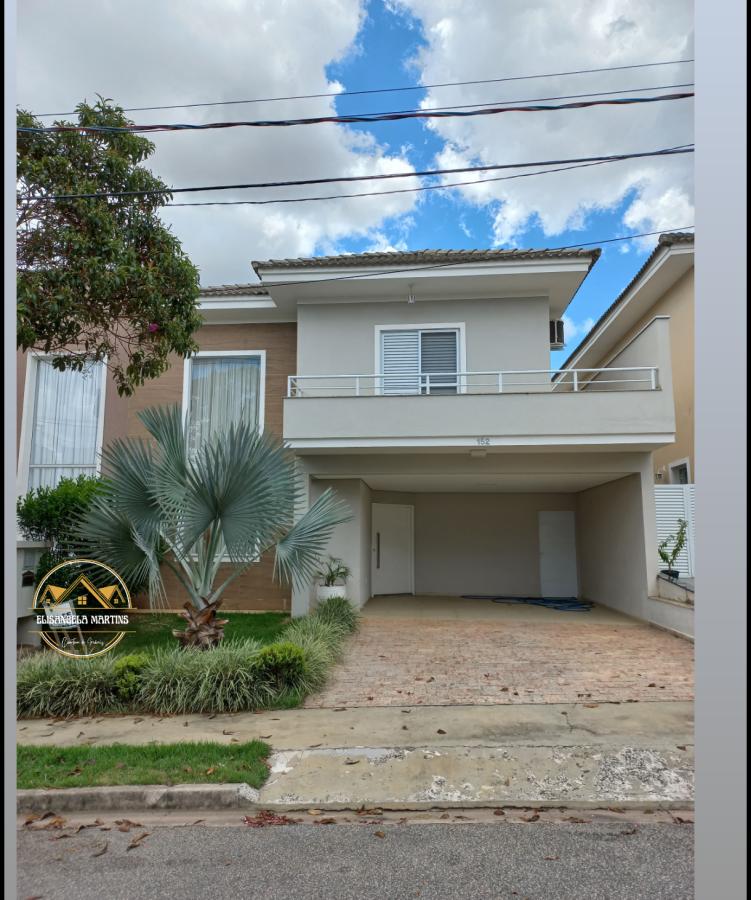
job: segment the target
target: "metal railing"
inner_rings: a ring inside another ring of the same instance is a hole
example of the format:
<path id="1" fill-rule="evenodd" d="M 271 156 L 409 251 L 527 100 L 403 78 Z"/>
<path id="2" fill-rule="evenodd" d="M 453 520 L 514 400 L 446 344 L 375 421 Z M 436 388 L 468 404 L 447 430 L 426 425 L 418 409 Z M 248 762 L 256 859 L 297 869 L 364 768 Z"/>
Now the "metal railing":
<path id="1" fill-rule="evenodd" d="M 415 373 L 288 375 L 287 398 L 315 397 L 406 396 L 420 396 L 458 394 L 501 394 L 505 393 L 609 391 L 640 390 L 654 391 L 659 388 L 658 367 L 616 367 L 592 369 L 478 371 Z"/>

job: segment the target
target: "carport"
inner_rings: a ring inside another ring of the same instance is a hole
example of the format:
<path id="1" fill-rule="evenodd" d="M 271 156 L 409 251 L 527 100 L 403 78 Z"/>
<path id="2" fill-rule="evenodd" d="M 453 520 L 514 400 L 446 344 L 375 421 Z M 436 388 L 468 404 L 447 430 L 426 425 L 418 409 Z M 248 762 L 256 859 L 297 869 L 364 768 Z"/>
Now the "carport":
<path id="1" fill-rule="evenodd" d="M 430 598 L 444 598 L 442 608 L 449 609 L 451 596 L 466 609 L 466 594 L 525 598 L 576 597 L 641 619 L 657 569 L 653 498 L 649 457 L 646 453 L 470 453 L 460 454 L 408 454 L 359 455 L 306 458 L 311 500 L 332 486 L 350 506 L 353 520 L 336 530 L 329 549 L 353 570 L 347 588 L 350 599 L 362 608 L 373 597 L 394 596 L 391 607 L 411 601 L 412 610 Z M 310 608 L 312 593 L 296 594 L 299 612 Z"/>

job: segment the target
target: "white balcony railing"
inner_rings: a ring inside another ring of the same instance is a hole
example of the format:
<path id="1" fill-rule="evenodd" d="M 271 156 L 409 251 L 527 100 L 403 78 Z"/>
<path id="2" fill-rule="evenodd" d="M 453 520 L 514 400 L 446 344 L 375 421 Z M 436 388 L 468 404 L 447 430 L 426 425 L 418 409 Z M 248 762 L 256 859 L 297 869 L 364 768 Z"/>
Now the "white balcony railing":
<path id="1" fill-rule="evenodd" d="M 464 394 L 493 394 L 539 392 L 622 391 L 655 390 L 659 388 L 658 367 L 639 366 L 590 369 L 481 371 L 474 372 L 361 374 L 288 375 L 287 398 L 318 397 L 401 396 Z"/>

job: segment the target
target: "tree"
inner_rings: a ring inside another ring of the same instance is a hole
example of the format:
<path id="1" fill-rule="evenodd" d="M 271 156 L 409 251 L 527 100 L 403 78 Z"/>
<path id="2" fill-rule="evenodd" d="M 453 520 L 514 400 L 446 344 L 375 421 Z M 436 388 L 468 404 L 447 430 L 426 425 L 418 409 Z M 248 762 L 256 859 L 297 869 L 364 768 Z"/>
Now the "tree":
<path id="1" fill-rule="evenodd" d="M 295 510 L 300 499 L 300 485 L 294 454 L 273 438 L 242 422 L 215 434 L 194 451 L 189 451 L 179 405 L 144 410 L 139 416 L 153 440 L 130 439 L 113 441 L 103 452 L 103 487 L 93 500 L 78 527 L 84 552 L 108 562 L 127 580 L 148 581 L 153 606 L 164 596 L 159 559 L 172 570 L 190 597 L 188 622 L 200 631 L 216 629 L 215 613 L 226 587 L 269 551 L 275 553 L 275 573 L 280 580 L 302 584 L 311 582 L 321 562 L 321 555 L 336 525 L 351 518 L 347 507 L 330 488 L 295 522 Z M 231 573 L 217 585 L 219 570 L 226 562 Z M 207 615 L 193 616 L 191 609 Z"/>
<path id="2" fill-rule="evenodd" d="M 135 133 L 68 130 L 51 132 L 17 132 L 17 347 L 52 355 L 55 368 L 81 370 L 94 361 L 106 361 L 121 395 L 131 395 L 136 387 L 166 371 L 170 353 L 186 356 L 197 349 L 192 337 L 201 322 L 196 303 L 200 277 L 171 230 L 160 221 L 158 211 L 172 198 L 167 186 L 140 164 L 155 151 L 153 143 Z M 82 103 L 77 106 L 78 126 L 130 126 L 122 109 L 101 98 L 93 106 Z M 52 200 L 58 195 L 155 190 L 156 194 Z M 17 115 L 18 128 L 44 127 L 31 113 L 21 110 Z"/>

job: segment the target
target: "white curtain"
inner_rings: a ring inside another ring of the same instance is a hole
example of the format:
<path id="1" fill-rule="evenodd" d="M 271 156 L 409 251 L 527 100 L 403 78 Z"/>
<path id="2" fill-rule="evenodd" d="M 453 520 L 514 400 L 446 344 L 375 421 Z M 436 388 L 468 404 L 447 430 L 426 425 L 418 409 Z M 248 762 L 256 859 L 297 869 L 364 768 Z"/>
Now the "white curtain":
<path id="1" fill-rule="evenodd" d="M 48 360 L 39 359 L 34 363 L 37 367 L 29 467 L 29 489 L 45 486 L 54 486 L 64 477 L 76 477 L 81 474 L 96 474 L 100 405 L 102 386 L 102 364 L 91 364 L 84 372 L 55 370 Z"/>
<path id="2" fill-rule="evenodd" d="M 228 427 L 231 423 L 248 422 L 254 427 L 258 427 L 260 386 L 260 358 L 252 356 L 240 357 L 196 357 L 191 361 L 191 373 L 188 441 L 193 450 L 214 433 Z"/>

